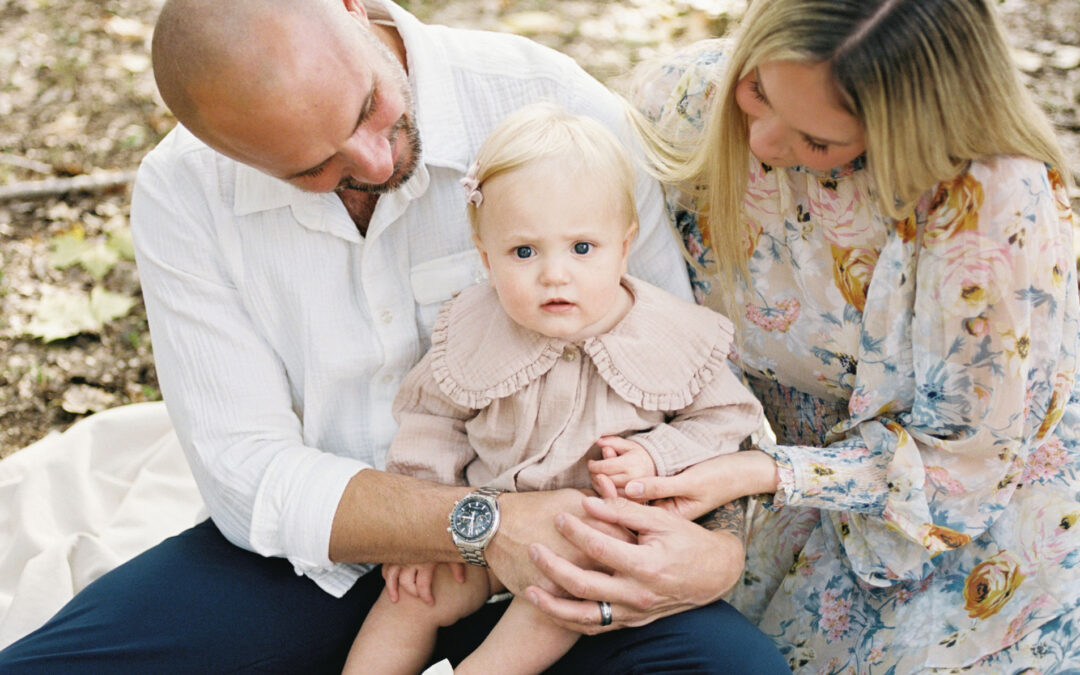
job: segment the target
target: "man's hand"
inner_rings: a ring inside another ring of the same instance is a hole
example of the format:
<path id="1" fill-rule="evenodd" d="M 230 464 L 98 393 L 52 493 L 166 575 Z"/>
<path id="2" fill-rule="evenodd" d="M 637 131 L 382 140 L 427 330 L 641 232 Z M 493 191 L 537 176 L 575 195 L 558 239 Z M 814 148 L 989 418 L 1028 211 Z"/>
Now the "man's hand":
<path id="1" fill-rule="evenodd" d="M 528 586 L 525 596 L 558 625 L 582 633 L 593 634 L 623 627 L 644 625 L 658 618 L 713 602 L 730 589 L 742 574 L 745 553 L 740 537 L 724 531 L 711 532 L 694 523 L 660 508 L 609 497 L 605 499 L 585 498 L 585 511 L 593 522 L 602 522 L 637 532 L 637 540 L 630 542 L 613 539 L 574 515 L 562 513 L 556 520 L 559 532 L 580 551 L 588 551 L 596 564 L 610 571 L 585 569 L 542 544 L 534 544 L 530 550 L 539 569 L 569 594 L 570 598 L 558 596 L 539 586 Z M 600 627 L 598 600 L 608 601 L 612 606 L 613 622 L 609 627 Z"/>
<path id="2" fill-rule="evenodd" d="M 588 468 L 593 476 L 594 490 L 601 491 L 595 479 L 600 475 L 604 475 L 613 483 L 619 495 L 624 496 L 623 488 L 632 480 L 657 476 L 655 463 L 645 448 L 635 441 L 617 436 L 604 436 L 595 443 L 601 449 L 603 460 L 589 460 Z"/>
<path id="3" fill-rule="evenodd" d="M 573 514 L 575 518 L 588 523 L 614 540 L 624 542 L 633 541 L 633 535 L 619 525 L 596 520 L 584 511 L 582 501 L 587 492 L 571 489 L 546 492 L 503 493 L 499 497 L 502 524 L 485 552 L 485 557 L 493 572 L 509 591 L 519 595 L 529 586 L 536 586 L 554 595 L 565 595 L 564 591 L 539 571 L 529 559 L 530 545 L 539 544 L 585 569 L 596 568 L 596 563 L 559 533 L 554 523 L 558 514 Z"/>

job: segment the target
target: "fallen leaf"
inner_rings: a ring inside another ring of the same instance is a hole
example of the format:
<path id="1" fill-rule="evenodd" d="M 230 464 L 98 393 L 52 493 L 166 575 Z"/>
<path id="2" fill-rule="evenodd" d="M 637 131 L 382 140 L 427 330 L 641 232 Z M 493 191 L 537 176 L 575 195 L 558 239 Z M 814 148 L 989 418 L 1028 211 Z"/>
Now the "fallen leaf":
<path id="1" fill-rule="evenodd" d="M 98 240 L 87 243 L 79 257 L 78 261 L 91 277 L 97 281 L 102 280 L 120 259 L 120 253 L 114 249 L 108 246 L 106 242 Z"/>
<path id="2" fill-rule="evenodd" d="M 108 233 L 108 247 L 113 250 L 126 260 L 134 260 L 134 251 L 132 237 L 130 227 L 125 225 L 112 229 Z M 120 220 L 125 220 L 121 217 Z"/>
<path id="3" fill-rule="evenodd" d="M 102 327 L 92 311 L 89 297 L 85 292 L 45 287 L 42 291 L 42 296 L 25 328 L 25 332 L 46 342 L 62 339 L 84 332 L 96 332 Z"/>
<path id="4" fill-rule="evenodd" d="M 125 315 L 129 312 L 136 302 L 134 298 L 124 294 L 111 292 L 96 285 L 91 291 L 89 300 L 91 309 L 95 318 L 102 324 Z"/>
<path id="5" fill-rule="evenodd" d="M 66 411 L 73 414 L 83 414 L 100 411 L 110 407 L 116 403 L 116 396 L 101 389 L 88 385 L 80 384 L 68 388 L 62 396 L 61 407 Z"/>

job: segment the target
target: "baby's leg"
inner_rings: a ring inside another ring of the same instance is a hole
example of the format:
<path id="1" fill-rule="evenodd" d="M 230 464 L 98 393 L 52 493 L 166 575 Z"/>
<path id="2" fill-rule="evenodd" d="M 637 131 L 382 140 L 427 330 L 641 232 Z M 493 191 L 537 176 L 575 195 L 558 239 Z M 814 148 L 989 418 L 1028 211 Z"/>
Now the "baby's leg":
<path id="1" fill-rule="evenodd" d="M 434 648 L 438 628 L 452 624 L 482 607 L 491 593 L 487 569 L 466 565 L 466 583 L 460 584 L 454 578 L 448 565 L 438 565 L 435 570 L 431 588 L 436 603 L 430 606 L 415 596 L 400 591 L 398 603 L 391 602 L 385 589 L 368 614 L 351 648 L 343 672 L 349 674 L 418 673 L 424 668 Z"/>
<path id="2" fill-rule="evenodd" d="M 460 675 L 500 673 L 500 675 L 539 673 L 551 666 L 570 650 L 581 634 L 557 626 L 525 599 L 515 597 L 504 614 L 480 646 L 454 670 L 455 675 Z"/>

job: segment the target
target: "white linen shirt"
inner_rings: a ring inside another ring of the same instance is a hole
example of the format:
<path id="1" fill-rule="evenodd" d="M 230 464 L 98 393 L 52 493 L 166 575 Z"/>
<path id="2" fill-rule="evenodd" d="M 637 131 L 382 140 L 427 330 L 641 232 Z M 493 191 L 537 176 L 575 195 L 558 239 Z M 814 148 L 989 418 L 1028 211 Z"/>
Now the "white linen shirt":
<path id="1" fill-rule="evenodd" d="M 309 193 L 218 154 L 178 126 L 142 162 L 134 189 L 131 222 L 159 378 L 168 410 L 214 522 L 232 543 L 265 556 L 283 556 L 332 595 L 341 596 L 369 566 L 333 564 L 328 556 L 332 521 L 348 480 L 362 468 L 381 468 L 396 427 L 389 408 L 402 378 L 424 353 L 438 309 L 453 293 L 486 277 L 471 241 L 460 180 L 489 129 L 510 111 L 539 100 L 553 100 L 571 110 L 595 116 L 627 138 L 618 101 L 570 59 L 518 36 L 426 26 L 391 2 L 385 6 L 404 41 L 423 149 L 418 171 L 398 191 L 380 197 L 365 237 L 361 236 L 335 193 Z M 631 273 L 686 298 L 690 296 L 684 263 L 665 218 L 659 185 L 639 174 L 640 233 L 629 264 Z"/>

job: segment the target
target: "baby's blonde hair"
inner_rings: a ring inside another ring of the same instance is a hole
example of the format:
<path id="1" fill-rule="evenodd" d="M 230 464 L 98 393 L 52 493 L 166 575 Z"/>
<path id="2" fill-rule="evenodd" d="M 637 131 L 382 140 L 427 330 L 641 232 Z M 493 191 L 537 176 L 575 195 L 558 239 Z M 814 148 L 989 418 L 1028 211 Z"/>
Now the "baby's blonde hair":
<path id="1" fill-rule="evenodd" d="M 636 228 L 637 218 L 635 199 L 635 172 L 627 151 L 617 137 L 599 121 L 586 116 L 573 114 L 552 103 L 538 103 L 521 108 L 504 118 L 481 145 L 470 173 L 474 170 L 478 189 L 482 196 L 485 182 L 498 175 L 516 170 L 536 161 L 554 158 L 566 160 L 566 170 L 584 179 L 588 177 L 605 182 L 611 189 L 631 228 Z M 479 237 L 479 215 L 484 205 L 469 201 L 467 210 L 474 237 Z"/>

